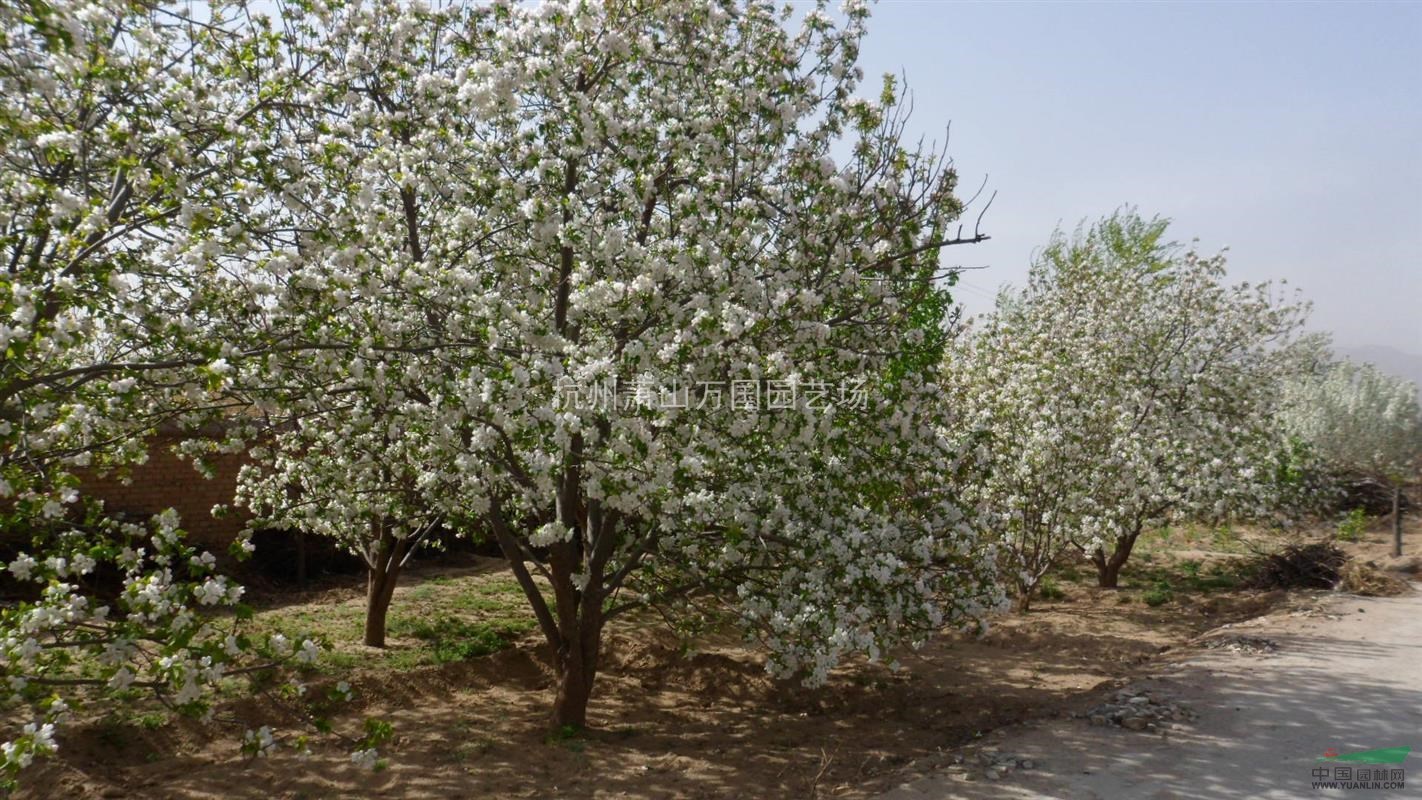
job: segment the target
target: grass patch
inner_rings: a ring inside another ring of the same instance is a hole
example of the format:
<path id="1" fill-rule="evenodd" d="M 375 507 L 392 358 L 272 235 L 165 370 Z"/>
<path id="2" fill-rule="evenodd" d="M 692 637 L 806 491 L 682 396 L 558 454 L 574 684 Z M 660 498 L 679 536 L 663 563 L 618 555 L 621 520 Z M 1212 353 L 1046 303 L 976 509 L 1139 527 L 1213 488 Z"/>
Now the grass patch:
<path id="1" fill-rule="evenodd" d="M 1245 554 L 1251 551 L 1238 530 L 1228 525 L 1212 526 L 1188 525 L 1180 527 L 1166 527 L 1143 532 L 1136 545 L 1136 552 L 1153 556 L 1162 556 L 1171 550 L 1189 549 L 1234 554 Z"/>
<path id="2" fill-rule="evenodd" d="M 1238 554 L 1248 552 L 1248 545 L 1236 530 L 1228 526 L 1221 526 L 1213 530 L 1211 534 L 1211 544 L 1212 548 L 1219 551 Z"/>
<path id="3" fill-rule="evenodd" d="M 1153 607 L 1157 607 L 1166 603 L 1174 599 L 1174 594 L 1169 583 L 1164 581 L 1159 581 L 1142 595 L 1143 602 L 1148 606 Z"/>
<path id="4" fill-rule="evenodd" d="M 400 618 L 390 625 L 390 634 L 403 637 L 410 636 L 428 644 L 433 663 L 448 663 L 486 656 L 504 649 L 515 639 L 533 628 L 530 620 L 511 620 L 503 619 L 490 622 L 469 622 L 453 616 L 445 616 L 432 620 Z"/>
<path id="5" fill-rule="evenodd" d="M 1243 589 L 1250 585 L 1250 567 L 1248 561 L 1234 555 L 1252 552 L 1237 530 L 1227 526 L 1184 526 L 1159 528 L 1143 531 L 1137 542 L 1131 558 L 1120 575 L 1121 591 L 1116 602 L 1120 604 L 1139 602 L 1156 607 L 1177 599 L 1181 600 Z M 1053 570 L 1039 585 L 1039 596 L 1046 601 L 1063 598 L 1063 583 L 1095 586 L 1097 579 L 1096 570 L 1084 559 L 1070 560 Z M 1224 557 L 1211 557 L 1217 552 Z"/>
<path id="6" fill-rule="evenodd" d="M 392 603 L 387 630 L 390 646 L 382 650 L 361 646 L 365 616 L 365 598 L 280 607 L 256 612 L 250 630 L 260 638 L 279 632 L 296 642 L 310 637 L 329 644 L 314 667 L 319 672 L 336 676 L 360 669 L 400 671 L 482 657 L 504 649 L 536 626 L 522 591 L 510 574 L 500 572 L 453 576 L 444 575 L 412 581 L 398 589 Z"/>
<path id="7" fill-rule="evenodd" d="M 574 726 L 564 725 L 549 734 L 545 739 L 545 743 L 551 746 L 559 746 L 572 752 L 580 753 L 585 750 L 587 743 L 582 730 Z"/>
<path id="8" fill-rule="evenodd" d="M 1050 601 L 1065 599 L 1066 594 L 1059 584 L 1050 576 L 1044 576 L 1041 581 L 1038 587 L 1038 594 L 1041 599 L 1045 601 Z"/>
<path id="9" fill-rule="evenodd" d="M 1123 572 L 1124 583 L 1131 588 L 1149 590 L 1162 588 L 1174 594 L 1201 595 L 1238 589 L 1246 582 L 1239 565 L 1228 562 L 1205 564 L 1198 560 L 1188 559 L 1172 563 L 1162 563 L 1156 560 L 1152 563 L 1128 564 Z"/>
<path id="10" fill-rule="evenodd" d="M 1249 566 L 1244 560 L 1232 558 L 1220 559 L 1180 558 L 1160 545 L 1161 533 L 1153 532 L 1152 547 L 1126 565 L 1122 573 L 1122 586 L 1148 606 L 1158 607 L 1176 600 L 1238 590 L 1247 586 L 1249 581 Z M 1177 549 L 1217 551 L 1232 549 L 1239 545 L 1237 537 L 1227 528 L 1213 529 L 1192 529 L 1177 531 L 1171 543 Z M 1219 547 L 1215 546 L 1216 537 L 1225 544 Z"/>

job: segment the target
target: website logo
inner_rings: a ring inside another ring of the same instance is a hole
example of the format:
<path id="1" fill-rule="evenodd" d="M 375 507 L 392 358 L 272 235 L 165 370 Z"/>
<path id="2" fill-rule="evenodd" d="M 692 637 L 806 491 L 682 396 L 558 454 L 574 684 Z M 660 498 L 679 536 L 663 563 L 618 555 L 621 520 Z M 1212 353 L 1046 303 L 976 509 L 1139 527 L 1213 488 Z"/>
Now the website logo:
<path id="1" fill-rule="evenodd" d="M 1341 754 L 1334 748 L 1329 748 L 1317 760 L 1318 764 L 1311 771 L 1313 789 L 1403 789 L 1405 785 L 1405 771 L 1402 765 L 1412 748 L 1404 746 L 1391 747 Z"/>

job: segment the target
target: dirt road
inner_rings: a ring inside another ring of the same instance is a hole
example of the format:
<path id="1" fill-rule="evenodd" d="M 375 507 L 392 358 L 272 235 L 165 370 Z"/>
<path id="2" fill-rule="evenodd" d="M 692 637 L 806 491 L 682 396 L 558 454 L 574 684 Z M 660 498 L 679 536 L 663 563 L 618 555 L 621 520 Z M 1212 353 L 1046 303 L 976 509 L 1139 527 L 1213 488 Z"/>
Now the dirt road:
<path id="1" fill-rule="evenodd" d="M 968 757 L 963 765 L 913 782 L 882 796 L 880 800 L 1040 800 L 1044 798 L 1184 800 L 1197 798 L 1422 797 L 1422 593 L 1400 598 L 1328 597 L 1313 613 L 1273 616 L 1237 625 L 1215 636 L 1248 638 L 1254 646 L 1197 650 L 1182 658 L 1147 670 L 1151 677 L 1132 685 L 1132 693 L 1148 692 L 1189 708 L 1199 717 L 1155 732 L 1089 724 L 1085 718 L 1057 719 L 1013 728 L 984 744 L 1008 769 L 991 770 L 991 758 Z M 1404 787 L 1316 788 L 1315 781 L 1334 779 L 1333 769 L 1376 770 L 1376 765 L 1317 761 L 1330 748 L 1341 754 L 1406 746 L 1414 749 L 1404 763 L 1388 764 L 1388 784 L 1403 769 Z"/>

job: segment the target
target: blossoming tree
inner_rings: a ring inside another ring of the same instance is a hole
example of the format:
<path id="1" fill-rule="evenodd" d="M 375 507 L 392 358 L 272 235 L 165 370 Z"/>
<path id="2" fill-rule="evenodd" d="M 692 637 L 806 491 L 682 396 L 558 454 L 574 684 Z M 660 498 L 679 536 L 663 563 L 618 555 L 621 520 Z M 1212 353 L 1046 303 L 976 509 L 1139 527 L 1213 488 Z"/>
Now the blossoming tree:
<path id="1" fill-rule="evenodd" d="M 284 395 L 295 376 L 331 387 L 330 399 L 401 429 L 390 459 L 401 460 L 433 511 L 486 522 L 520 583 L 552 651 L 559 679 L 552 723 L 584 726 L 607 622 L 650 602 L 698 611 L 730 605 L 769 648 L 774 671 L 816 682 L 847 652 L 879 653 L 944 623 L 973 623 L 998 595 L 950 482 L 959 471 L 960 450 L 944 436 L 935 377 L 945 296 L 935 283 L 938 250 L 967 240 L 950 227 L 961 212 L 952 171 L 936 153 L 904 147 L 904 109 L 891 80 L 872 100 L 859 96 L 858 53 L 867 11 L 851 3 L 839 27 L 819 8 L 793 33 L 769 3 L 674 2 L 632 6 L 555 2 L 452 11 L 386 3 L 310 14 L 324 48 L 335 44 L 351 74 L 321 82 L 345 111 L 317 124 L 292 117 L 292 135 L 273 150 L 269 178 L 282 187 L 282 208 L 249 208 L 298 233 L 280 253 L 256 235 L 245 280 L 271 300 L 265 327 L 273 338 L 319 340 L 328 355 L 242 359 L 233 376 L 274 413 L 300 418 L 300 430 L 345 431 L 350 410 L 314 407 L 307 389 Z M 353 495 L 389 489 L 371 470 L 349 489 Z M 319 146 L 329 160 L 300 156 Z"/>
<path id="2" fill-rule="evenodd" d="M 213 209 L 232 188 L 224 168 L 240 152 L 245 121 L 281 97 L 249 93 L 232 76 L 254 63 L 262 38 L 239 30 L 234 9 L 215 3 L 199 17 L 159 4 L 22 2 L 0 5 L 0 256 L 7 265 L 0 288 L 0 526 L 11 554 L 5 572 L 19 601 L 0 610 L 0 662 L 11 701 L 30 713 L 7 737 L 0 760 L 4 781 L 56 746 L 55 727 L 70 717 L 77 698 L 124 699 L 143 689 L 178 711 L 200 714 L 210 709 L 208 689 L 224 677 L 315 654 L 314 642 L 249 642 L 230 613 L 219 619 L 206 611 L 235 607 L 243 589 L 216 572 L 216 557 L 186 544 L 171 511 L 149 520 L 116 519 L 85 495 L 76 470 L 119 470 L 143 458 L 146 438 L 159 424 L 194 425 L 219 413 L 224 402 L 212 389 L 226 370 L 217 343 L 204 336 L 200 287 Z"/>
<path id="3" fill-rule="evenodd" d="M 1287 385 L 1283 418 L 1287 429 L 1309 444 L 1315 454 L 1336 468 L 1389 484 L 1393 492 L 1394 556 L 1402 555 L 1401 495 L 1403 486 L 1416 475 L 1422 455 L 1422 415 L 1416 383 L 1378 371 L 1374 366 L 1343 361 L 1331 364 L 1320 373 L 1300 377 Z"/>
<path id="4" fill-rule="evenodd" d="M 996 312 L 951 349 L 946 360 L 948 399 L 959 435 L 978 435 L 982 468 L 969 493 L 998 531 L 1008 572 L 1024 605 L 1043 576 L 1066 552 L 1084 550 L 1096 565 L 1100 586 L 1114 587 L 1140 533 L 1148 526 L 1194 517 L 1259 512 L 1273 505 L 1277 486 L 1270 468 L 1281 445 L 1272 411 L 1280 380 L 1293 363 L 1286 345 L 1300 325 L 1305 308 L 1279 300 L 1268 286 L 1226 285 L 1224 256 L 1206 257 L 1165 243 L 1166 223 L 1123 211 L 1072 237 L 1057 235 L 1034 262 L 1026 288 L 1001 294 Z"/>
<path id="5" fill-rule="evenodd" d="M 253 525 L 295 528 L 331 538 L 366 560 L 369 572 L 365 644 L 383 647 L 388 609 L 402 568 L 436 527 L 454 525 L 467 515 L 450 475 L 464 468 L 449 458 L 454 443 L 431 438 L 450 382 L 470 364 L 488 362 L 491 335 L 471 314 L 491 229 L 483 216 L 493 165 L 476 161 L 486 148 L 461 82 L 480 64 L 464 34 L 477 29 L 486 13 L 457 6 L 432 9 L 419 4 L 379 2 L 344 6 L 298 3 L 284 5 L 279 59 L 261 80 L 290 87 L 287 103 L 258 113 L 270 136 L 234 173 L 248 192 L 223 208 L 224 218 L 240 222 L 223 231 L 213 284 L 215 324 L 250 357 L 234 359 L 228 390 L 246 399 L 263 423 L 235 434 L 255 435 L 254 464 L 243 469 L 238 501 L 259 514 Z"/>
<path id="6" fill-rule="evenodd" d="M 433 454 L 422 448 L 417 418 L 405 413 L 396 418 L 363 405 L 357 399 L 346 397 L 322 419 L 270 437 L 251 452 L 257 463 L 243 467 L 237 500 L 260 513 L 253 526 L 296 529 L 325 536 L 362 558 L 367 564 L 367 609 L 363 640 L 367 646 L 384 647 L 388 613 L 400 573 L 419 548 L 446 522 L 446 516 L 425 499 L 431 487 L 423 484 L 423 467 Z"/>

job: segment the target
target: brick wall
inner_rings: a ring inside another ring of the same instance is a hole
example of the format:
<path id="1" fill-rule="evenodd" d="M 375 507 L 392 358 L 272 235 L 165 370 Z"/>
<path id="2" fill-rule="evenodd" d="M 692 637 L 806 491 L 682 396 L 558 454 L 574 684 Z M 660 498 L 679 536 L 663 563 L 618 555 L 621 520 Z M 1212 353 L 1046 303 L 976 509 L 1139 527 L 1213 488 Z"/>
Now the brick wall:
<path id="1" fill-rule="evenodd" d="M 101 475 L 80 471 L 81 493 L 104 501 L 108 512 L 148 516 L 172 507 L 180 514 L 182 528 L 188 533 L 190 541 L 215 551 L 224 551 L 250 517 L 241 509 L 232 509 L 224 519 L 213 518 L 211 511 L 214 505 L 231 503 L 236 484 L 237 471 L 249 458 L 244 454 L 224 454 L 207 459 L 216 471 L 212 478 L 205 478 L 191 463 L 174 456 L 172 449 L 178 438 L 171 434 L 158 434 L 149 442 L 149 457 L 146 463 L 132 467 L 126 481 L 114 475 Z"/>

